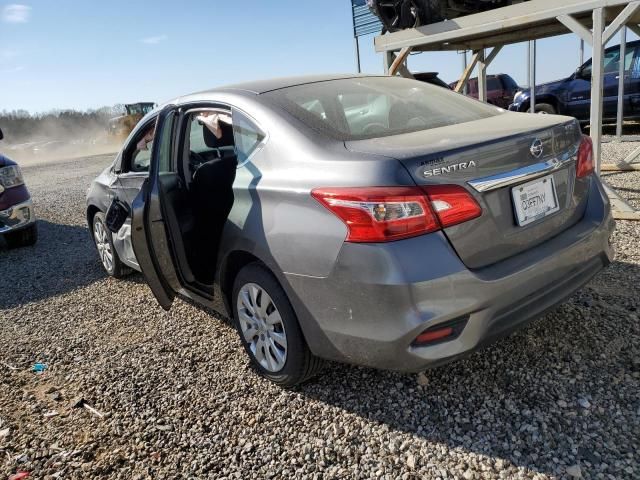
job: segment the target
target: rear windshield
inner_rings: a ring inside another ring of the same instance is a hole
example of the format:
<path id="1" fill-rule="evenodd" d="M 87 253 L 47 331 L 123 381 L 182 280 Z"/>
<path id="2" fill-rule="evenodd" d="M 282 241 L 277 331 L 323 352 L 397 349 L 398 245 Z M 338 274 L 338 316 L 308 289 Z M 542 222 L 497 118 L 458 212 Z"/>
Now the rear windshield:
<path id="1" fill-rule="evenodd" d="M 486 118 L 500 114 L 501 110 L 440 87 L 413 80 L 397 77 L 369 77 L 363 78 L 344 79 L 300 85 L 270 92 L 263 94 L 272 99 L 284 109 L 310 127 L 342 141 L 375 138 L 430 129 L 458 124 Z"/>

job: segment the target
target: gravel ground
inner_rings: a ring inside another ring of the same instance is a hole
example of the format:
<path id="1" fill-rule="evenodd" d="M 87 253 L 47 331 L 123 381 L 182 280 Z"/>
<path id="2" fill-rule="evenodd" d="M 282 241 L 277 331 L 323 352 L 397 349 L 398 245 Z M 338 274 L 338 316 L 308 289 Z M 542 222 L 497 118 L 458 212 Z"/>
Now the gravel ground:
<path id="1" fill-rule="evenodd" d="M 636 209 L 640 209 L 640 171 L 630 171 L 626 172 L 602 172 L 603 178 L 609 185 L 615 189 L 617 193 Z M 609 143 L 603 144 L 602 155 L 602 159 L 603 163 L 615 163 L 616 160 L 624 159 L 640 147 L 640 142 L 621 142 L 619 143 Z M 640 164 L 640 157 L 633 162 Z"/>
<path id="2" fill-rule="evenodd" d="M 104 276 L 84 224 L 84 193 L 90 181 L 110 160 L 105 156 L 24 168 L 24 173 L 38 210 L 41 237 L 37 246 L 0 253 L 0 479 L 22 470 L 31 472 L 31 478 L 308 478 L 572 478 L 640 478 L 640 340 L 637 286 L 640 282 L 640 223 L 620 222 L 614 237 L 618 260 L 559 309 L 514 335 L 462 361 L 419 375 L 407 375 L 331 364 L 320 378 L 294 390 L 283 390 L 252 374 L 235 332 L 226 322 L 179 300 L 168 313 L 159 308 L 139 274 L 120 282 Z M 103 415 L 73 406 L 78 396 Z M 48 366 L 42 374 L 30 371 L 36 361 Z"/>

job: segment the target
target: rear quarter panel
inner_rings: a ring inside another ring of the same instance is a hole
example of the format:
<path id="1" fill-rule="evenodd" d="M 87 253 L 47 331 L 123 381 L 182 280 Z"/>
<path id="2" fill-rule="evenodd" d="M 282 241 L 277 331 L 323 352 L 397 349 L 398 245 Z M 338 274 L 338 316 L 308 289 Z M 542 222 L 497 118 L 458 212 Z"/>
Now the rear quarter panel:
<path id="1" fill-rule="evenodd" d="M 397 160 L 382 156 L 361 154 L 348 151 L 342 142 L 328 139 L 305 126 L 284 112 L 271 109 L 248 99 L 234 99 L 233 104 L 244 111 L 267 131 L 268 139 L 264 147 L 243 166 L 238 169 L 234 186 L 234 204 L 224 230 L 219 259 L 236 250 L 248 251 L 264 261 L 274 272 L 321 277 L 329 276 L 346 237 L 347 229 L 343 222 L 316 201 L 311 195 L 313 188 L 342 186 L 412 185 L 413 181 L 407 171 Z"/>

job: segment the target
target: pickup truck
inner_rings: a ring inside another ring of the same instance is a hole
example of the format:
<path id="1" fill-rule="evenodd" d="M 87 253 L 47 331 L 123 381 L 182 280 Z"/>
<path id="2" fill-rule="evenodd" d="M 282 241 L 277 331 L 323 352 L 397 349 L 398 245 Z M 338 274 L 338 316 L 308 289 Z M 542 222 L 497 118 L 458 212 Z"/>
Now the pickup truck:
<path id="1" fill-rule="evenodd" d="M 507 109 L 513 100 L 514 96 L 520 89 L 514 79 L 507 74 L 503 74 L 487 75 L 487 102 L 502 108 Z M 479 97 L 478 90 L 478 82 L 477 78 L 472 78 L 468 80 L 467 89 L 467 95 L 476 99 Z M 455 89 L 457 82 L 449 84 L 451 88 Z"/>
<path id="2" fill-rule="evenodd" d="M 570 76 L 564 79 L 535 86 L 535 109 L 537 113 L 559 114 L 575 117 L 583 124 L 587 124 L 590 119 L 591 91 L 591 77 L 592 65 L 589 59 Z M 624 60 L 624 119 L 629 120 L 640 118 L 640 41 L 628 42 Z M 603 117 L 604 121 L 615 121 L 617 114 L 618 93 L 619 85 L 620 45 L 605 49 L 604 62 Z M 509 110 L 521 112 L 530 111 L 530 89 L 524 89 L 516 94 Z"/>

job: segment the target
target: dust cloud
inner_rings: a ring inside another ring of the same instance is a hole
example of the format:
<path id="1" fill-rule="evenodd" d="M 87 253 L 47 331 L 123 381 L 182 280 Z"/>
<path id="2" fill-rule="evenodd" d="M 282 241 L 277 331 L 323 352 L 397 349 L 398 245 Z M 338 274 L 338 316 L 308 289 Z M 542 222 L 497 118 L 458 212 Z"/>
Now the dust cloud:
<path id="1" fill-rule="evenodd" d="M 4 140 L 0 142 L 0 153 L 23 165 L 42 163 L 60 159 L 69 159 L 101 154 L 116 153 L 124 142 L 124 137 L 117 137 L 107 134 L 109 119 L 121 115 L 122 111 L 117 107 L 106 107 L 99 110 L 85 112 L 71 111 L 63 111 L 34 115 L 24 111 L 0 112 L 0 127 L 4 135 Z"/>

